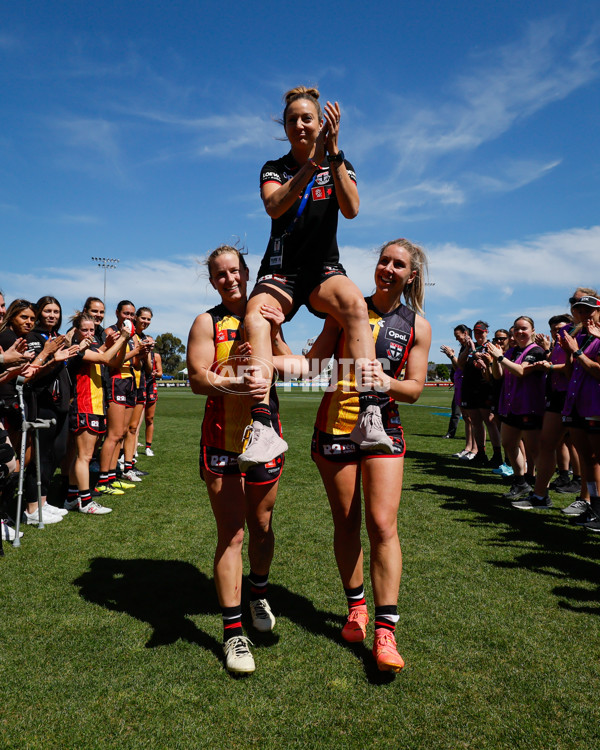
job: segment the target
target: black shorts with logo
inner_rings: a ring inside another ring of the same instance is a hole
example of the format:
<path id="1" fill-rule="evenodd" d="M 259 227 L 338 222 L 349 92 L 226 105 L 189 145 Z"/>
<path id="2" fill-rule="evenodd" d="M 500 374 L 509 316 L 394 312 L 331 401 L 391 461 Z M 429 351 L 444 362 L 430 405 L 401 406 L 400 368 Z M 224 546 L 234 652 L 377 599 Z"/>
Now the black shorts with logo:
<path id="1" fill-rule="evenodd" d="M 237 460 L 239 454 L 221 449 L 206 446 L 201 444 L 199 461 L 201 479 L 206 479 L 205 473 L 223 476 L 243 476 L 247 484 L 254 485 L 271 484 L 280 478 L 284 463 L 284 455 L 282 454 L 266 464 L 260 464 L 251 468 L 245 473 L 241 473 Z"/>
<path id="2" fill-rule="evenodd" d="M 543 416 L 541 415 L 529 414 L 525 415 L 509 414 L 507 415 L 500 415 L 500 419 L 502 423 L 513 428 L 526 431 L 532 430 L 541 429 L 543 421 Z"/>
<path id="3" fill-rule="evenodd" d="M 113 377 L 110 381 L 109 395 L 108 399 L 109 403 L 115 403 L 128 408 L 134 408 L 136 403 L 136 391 L 133 378 L 123 378 Z"/>
<path id="4" fill-rule="evenodd" d="M 317 311 L 309 304 L 309 297 L 313 290 L 328 279 L 337 276 L 347 276 L 346 272 L 341 263 L 325 264 L 311 272 L 304 271 L 300 274 L 287 274 L 267 271 L 262 273 L 260 269 L 256 284 L 263 284 L 272 286 L 283 291 L 292 298 L 292 308 L 286 317 L 286 321 L 291 320 L 303 304 L 318 318 L 325 318 L 326 314 Z"/>
<path id="5" fill-rule="evenodd" d="M 405 456 L 405 444 L 402 427 L 386 428 L 385 433 L 391 438 L 393 445 L 393 453 L 389 454 L 382 451 L 364 451 L 350 439 L 350 434 L 334 435 L 320 431 L 315 426 L 311 444 L 311 456 L 313 460 L 319 456 L 333 463 L 356 463 L 367 457 L 384 457 L 388 458 L 401 457 Z"/>
<path id="6" fill-rule="evenodd" d="M 69 428 L 71 432 L 77 434 L 85 430 L 102 436 L 106 431 L 106 418 L 102 415 L 82 413 L 77 413 L 71 412 L 69 416 Z"/>

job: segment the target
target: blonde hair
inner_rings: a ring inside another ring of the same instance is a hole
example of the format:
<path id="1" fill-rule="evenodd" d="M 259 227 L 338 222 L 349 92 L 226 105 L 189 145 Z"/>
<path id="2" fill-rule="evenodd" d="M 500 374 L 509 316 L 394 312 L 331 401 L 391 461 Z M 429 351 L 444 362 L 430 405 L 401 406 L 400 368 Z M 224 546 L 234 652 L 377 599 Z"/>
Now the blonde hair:
<path id="1" fill-rule="evenodd" d="M 411 270 L 417 272 L 411 283 L 406 285 L 403 292 L 407 305 L 417 313 L 424 315 L 424 309 L 425 279 L 428 269 L 428 260 L 425 251 L 419 246 L 404 238 L 400 238 L 387 242 L 380 248 L 378 258 L 381 258 L 386 249 L 396 245 L 407 250 L 411 260 Z"/>
<path id="2" fill-rule="evenodd" d="M 285 105 L 281 122 L 285 129 L 286 116 L 289 105 L 300 99 L 306 99 L 313 103 L 316 109 L 319 121 L 323 119 L 321 108 L 319 103 L 320 91 L 315 87 L 298 86 L 286 92 L 283 97 Z"/>
<path id="3" fill-rule="evenodd" d="M 592 296 L 598 298 L 599 296 L 598 291 L 591 288 L 577 287 L 575 291 L 571 297 L 575 297 L 578 293 L 582 296 Z"/>
<path id="4" fill-rule="evenodd" d="M 221 255 L 229 253 L 237 256 L 241 268 L 248 271 L 248 267 L 244 258 L 242 252 L 239 248 L 229 245 L 221 245 L 212 251 L 205 260 L 204 263 L 208 270 L 209 278 L 212 278 L 212 269 L 211 264 Z"/>

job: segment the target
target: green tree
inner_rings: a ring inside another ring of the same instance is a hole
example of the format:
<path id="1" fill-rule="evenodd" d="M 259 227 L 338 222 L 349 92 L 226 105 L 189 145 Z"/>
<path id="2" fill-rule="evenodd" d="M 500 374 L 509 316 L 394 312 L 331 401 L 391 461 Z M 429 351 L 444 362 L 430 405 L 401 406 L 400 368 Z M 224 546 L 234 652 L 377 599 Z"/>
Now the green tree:
<path id="1" fill-rule="evenodd" d="M 166 374 L 175 375 L 181 368 L 185 352 L 185 348 L 181 340 L 171 333 L 165 333 L 157 336 L 155 342 L 155 350 L 161 355 L 163 370 Z"/>
<path id="2" fill-rule="evenodd" d="M 435 369 L 435 373 L 437 377 L 441 380 L 449 380 L 450 376 L 450 373 L 447 365 L 442 363 L 443 364 L 437 364 Z"/>

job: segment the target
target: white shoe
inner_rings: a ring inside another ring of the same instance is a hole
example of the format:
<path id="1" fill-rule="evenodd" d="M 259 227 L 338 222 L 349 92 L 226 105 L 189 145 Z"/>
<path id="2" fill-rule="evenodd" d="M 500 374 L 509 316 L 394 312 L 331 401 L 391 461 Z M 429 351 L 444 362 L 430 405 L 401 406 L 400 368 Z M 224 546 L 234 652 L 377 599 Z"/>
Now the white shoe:
<path id="1" fill-rule="evenodd" d="M 126 480 L 132 482 L 139 482 L 143 481 L 141 479 L 133 469 L 125 472 L 123 472 L 122 477 Z"/>
<path id="2" fill-rule="evenodd" d="M 228 671 L 240 674 L 247 674 L 255 671 L 255 662 L 248 645 L 253 645 L 249 638 L 242 636 L 234 636 L 226 641 L 223 646 L 226 662 L 226 667 Z"/>
<path id="3" fill-rule="evenodd" d="M 376 405 L 369 405 L 365 410 L 360 412 L 357 423 L 351 433 L 350 438 L 354 443 L 358 444 L 361 449 L 365 451 L 382 451 L 389 454 L 393 453 L 393 444 L 390 438 L 384 431 L 380 408 Z"/>
<path id="4" fill-rule="evenodd" d="M 16 537 L 16 531 L 9 522 L 3 519 L 0 519 L 0 536 L 3 541 L 13 541 Z M 19 531 L 19 538 L 23 537 L 23 532 Z"/>
<path id="5" fill-rule="evenodd" d="M 77 510 L 82 513 L 87 514 L 93 514 L 98 515 L 107 514 L 113 511 L 112 509 L 104 506 L 92 499 L 89 503 L 84 506 L 80 504 Z"/>
<path id="6" fill-rule="evenodd" d="M 145 455 L 149 457 L 154 457 L 155 454 L 151 448 L 147 447 L 145 450 Z"/>
<path id="7" fill-rule="evenodd" d="M 59 515 L 44 511 L 44 505 L 42 508 L 42 519 L 44 524 L 54 524 L 62 521 L 63 517 Z M 25 510 L 23 513 L 23 519 L 26 524 L 31 525 L 35 525 L 39 524 L 40 520 L 38 513 L 38 509 L 36 506 L 36 510 L 30 514 Z"/>
<path id="8" fill-rule="evenodd" d="M 43 517 L 48 512 L 57 515 L 62 516 L 60 517 L 68 515 L 68 510 L 50 504 L 50 503 L 46 502 L 42 507 Z"/>
<path id="9" fill-rule="evenodd" d="M 264 425 L 256 420 L 246 428 L 245 437 L 249 437 L 244 452 L 238 456 L 238 465 L 243 473 L 253 466 L 267 463 L 273 460 L 283 453 L 288 450 L 288 444 L 275 431 L 273 427 Z"/>
<path id="10" fill-rule="evenodd" d="M 269 632 L 273 630 L 276 622 L 276 619 L 273 614 L 267 599 L 257 599 L 259 600 L 250 601 L 250 608 L 253 626 L 258 632 Z"/>

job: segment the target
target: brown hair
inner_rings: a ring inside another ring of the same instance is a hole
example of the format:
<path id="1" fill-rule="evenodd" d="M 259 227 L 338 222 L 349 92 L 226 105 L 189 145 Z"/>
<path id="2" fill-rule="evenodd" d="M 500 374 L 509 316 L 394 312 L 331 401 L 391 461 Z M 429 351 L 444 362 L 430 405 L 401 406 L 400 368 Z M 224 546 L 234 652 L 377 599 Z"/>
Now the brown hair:
<path id="1" fill-rule="evenodd" d="M 239 248 L 229 245 L 221 245 L 211 252 L 204 261 L 204 265 L 208 268 L 209 278 L 212 278 L 212 272 L 211 265 L 214 260 L 221 255 L 229 253 L 237 256 L 241 268 L 248 271 L 248 267 L 244 258 L 242 252 Z"/>
<path id="2" fill-rule="evenodd" d="M 74 328 L 79 329 L 83 322 L 93 322 L 95 325 L 95 320 L 93 316 L 87 312 L 76 311 L 70 319 L 70 321 Z"/>
<path id="3" fill-rule="evenodd" d="M 413 310 L 424 316 L 424 307 L 425 278 L 428 270 L 428 261 L 424 250 L 419 246 L 404 238 L 400 238 L 385 243 L 380 249 L 378 257 L 380 259 L 385 250 L 391 246 L 397 245 L 407 250 L 411 260 L 411 271 L 417 271 L 416 275 L 411 283 L 406 285 L 403 292 L 406 302 Z"/>
<path id="4" fill-rule="evenodd" d="M 524 315 L 522 315 L 515 319 L 514 324 L 513 322 L 513 327 L 516 326 L 517 322 L 520 320 L 524 320 L 528 322 L 531 326 L 533 331 L 535 331 L 535 326 L 534 322 L 532 318 Z"/>
<path id="5" fill-rule="evenodd" d="M 12 323 L 15 317 L 24 310 L 31 309 L 36 314 L 36 305 L 29 301 L 24 299 L 15 299 L 10 305 L 7 310 L 3 321 L 0 327 L 0 332 L 12 327 Z"/>
<path id="6" fill-rule="evenodd" d="M 320 96 L 319 90 L 315 87 L 298 86 L 284 93 L 283 100 L 284 98 L 285 104 L 282 118 L 280 122 L 285 127 L 287 111 L 290 104 L 300 99 L 306 99 L 314 104 L 320 122 L 323 118 L 321 108 L 318 100 Z"/>

